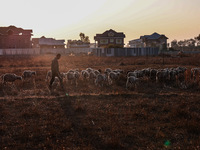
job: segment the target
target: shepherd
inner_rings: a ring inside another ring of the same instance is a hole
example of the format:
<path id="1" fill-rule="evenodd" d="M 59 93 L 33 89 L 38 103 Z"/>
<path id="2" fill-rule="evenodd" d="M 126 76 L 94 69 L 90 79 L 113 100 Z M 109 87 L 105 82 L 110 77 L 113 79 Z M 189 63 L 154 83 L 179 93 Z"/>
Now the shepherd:
<path id="1" fill-rule="evenodd" d="M 61 57 L 61 54 L 57 54 L 55 58 L 52 60 L 51 67 L 52 76 L 50 82 L 49 87 L 51 90 L 52 86 L 52 85 L 55 79 L 55 77 L 59 77 L 58 78 L 60 82 L 61 88 L 64 89 L 63 84 L 63 80 L 60 74 L 59 68 L 59 64 L 58 61 Z"/>

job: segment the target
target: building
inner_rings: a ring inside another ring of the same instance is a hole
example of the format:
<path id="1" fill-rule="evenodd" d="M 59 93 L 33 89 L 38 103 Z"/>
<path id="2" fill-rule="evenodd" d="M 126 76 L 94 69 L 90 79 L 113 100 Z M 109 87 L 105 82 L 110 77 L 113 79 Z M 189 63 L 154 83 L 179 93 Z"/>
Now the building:
<path id="1" fill-rule="evenodd" d="M 139 36 L 141 37 L 138 39 L 133 40 L 129 41 L 129 47 L 135 48 L 138 47 L 159 47 L 157 48 L 162 49 L 166 47 L 167 45 L 167 39 L 168 39 L 165 35 L 161 34 L 159 34 L 155 32 L 156 33 L 154 33 L 150 35 Z"/>
<path id="2" fill-rule="evenodd" d="M 32 40 L 32 44 L 33 48 L 48 49 L 64 49 L 65 47 L 65 43 L 64 45 L 65 40 L 58 40 L 51 38 L 47 38 L 43 36 L 40 38 L 33 38 Z"/>
<path id="3" fill-rule="evenodd" d="M 90 48 L 90 42 L 84 42 L 80 40 L 68 40 L 67 44 L 67 48 Z"/>
<path id="4" fill-rule="evenodd" d="M 129 41 L 129 46 L 127 47 L 135 48 L 140 47 L 144 47 L 144 43 L 143 43 L 142 39 L 137 39 Z"/>
<path id="5" fill-rule="evenodd" d="M 108 30 L 101 34 L 96 34 L 96 36 L 94 36 L 95 44 L 97 41 L 98 47 L 110 48 L 108 47 L 116 47 L 123 48 L 124 46 L 124 42 L 125 34 L 122 32 L 117 32 L 111 29 L 109 30 Z"/>
<path id="6" fill-rule="evenodd" d="M 31 48 L 32 44 L 31 43 L 32 30 L 25 30 L 21 28 L 18 28 L 14 26 L 10 26 L 8 27 L 0 27 L 0 49 L 8 49 L 15 48 L 13 49 L 26 48 Z"/>

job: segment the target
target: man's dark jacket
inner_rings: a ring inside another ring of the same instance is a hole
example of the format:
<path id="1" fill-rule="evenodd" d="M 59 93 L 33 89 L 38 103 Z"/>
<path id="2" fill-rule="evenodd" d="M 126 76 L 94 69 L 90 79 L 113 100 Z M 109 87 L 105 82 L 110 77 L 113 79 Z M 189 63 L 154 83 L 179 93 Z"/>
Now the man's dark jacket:
<path id="1" fill-rule="evenodd" d="M 59 74 L 59 66 L 57 58 L 56 57 L 52 60 L 51 67 L 52 74 Z"/>

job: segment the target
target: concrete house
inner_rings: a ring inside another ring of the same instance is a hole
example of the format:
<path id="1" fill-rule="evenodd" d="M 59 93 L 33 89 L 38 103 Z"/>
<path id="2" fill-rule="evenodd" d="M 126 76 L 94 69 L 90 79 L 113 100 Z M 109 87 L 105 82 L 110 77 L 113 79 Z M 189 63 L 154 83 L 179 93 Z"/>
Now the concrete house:
<path id="1" fill-rule="evenodd" d="M 122 48 L 124 47 L 124 42 L 125 34 L 122 32 L 117 32 L 111 29 L 109 30 L 108 30 L 101 34 L 96 34 L 96 36 L 94 36 L 95 44 L 97 41 L 98 47 L 108 48 L 110 46 Z"/>
<path id="2" fill-rule="evenodd" d="M 33 48 L 48 49 L 64 49 L 65 47 L 65 43 L 64 45 L 65 40 L 57 40 L 53 38 L 47 38 L 43 36 L 40 38 L 33 38 L 32 40 L 32 44 Z"/>
<path id="3" fill-rule="evenodd" d="M 11 49 L 27 48 L 31 48 L 32 44 L 31 42 L 32 30 L 27 30 L 20 28 L 18 28 L 14 26 L 10 26 L 8 27 L 0 27 L 0 49 L 9 49 L 13 48 Z"/>
<path id="4" fill-rule="evenodd" d="M 160 50 L 164 48 L 167 44 L 167 40 L 168 38 L 163 34 L 159 34 L 155 32 L 156 33 L 154 33 L 150 35 L 146 35 L 142 36 L 141 35 L 139 39 L 136 39 L 129 41 L 129 47 L 133 48 L 142 47 L 158 47 Z"/>

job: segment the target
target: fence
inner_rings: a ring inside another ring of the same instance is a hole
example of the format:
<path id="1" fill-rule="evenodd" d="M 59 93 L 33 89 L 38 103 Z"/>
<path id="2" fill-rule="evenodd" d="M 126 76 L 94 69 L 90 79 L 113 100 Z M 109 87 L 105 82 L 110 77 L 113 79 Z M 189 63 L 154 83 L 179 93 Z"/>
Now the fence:
<path id="1" fill-rule="evenodd" d="M 93 51 L 93 49 L 91 48 L 67 48 L 67 51 L 70 53 L 78 54 L 79 53 L 84 53 L 88 54 L 88 53 Z"/>
<path id="2" fill-rule="evenodd" d="M 159 48 L 155 48 L 147 47 L 145 48 L 101 48 L 95 49 L 93 50 L 94 54 L 94 55 L 99 56 L 155 56 L 159 54 Z"/>
<path id="3" fill-rule="evenodd" d="M 38 48 L 31 48 L 29 49 L 0 49 L 0 55 L 36 55 L 40 54 L 40 49 Z"/>
<path id="4" fill-rule="evenodd" d="M 31 55 L 48 54 L 55 54 L 59 53 L 62 54 L 66 54 L 75 53 L 73 54 L 83 53 L 88 54 L 88 53 L 93 51 L 93 49 L 91 48 L 70 48 L 54 49 L 45 49 L 35 48 L 31 48 L 29 49 L 0 49 L 0 55 Z"/>

